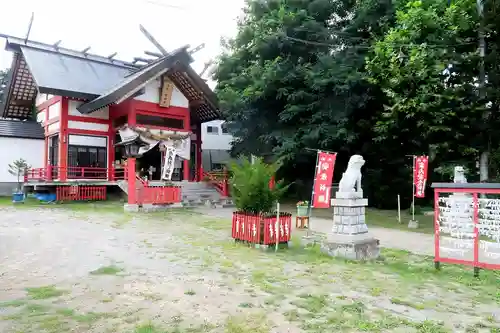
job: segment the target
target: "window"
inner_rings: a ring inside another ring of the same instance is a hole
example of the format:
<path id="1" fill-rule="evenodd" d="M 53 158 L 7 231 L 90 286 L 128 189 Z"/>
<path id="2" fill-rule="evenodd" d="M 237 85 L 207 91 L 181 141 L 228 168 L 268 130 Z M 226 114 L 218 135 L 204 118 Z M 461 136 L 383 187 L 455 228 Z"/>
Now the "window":
<path id="1" fill-rule="evenodd" d="M 81 167 L 79 168 L 70 168 L 68 171 L 68 178 L 103 178 L 107 175 L 103 169 L 106 168 L 107 154 L 107 148 L 103 147 L 94 147 L 84 146 L 68 145 L 68 167 Z M 90 169 L 80 169 L 85 167 Z M 91 169 L 93 168 L 101 168 L 99 169 Z"/>
<path id="2" fill-rule="evenodd" d="M 207 133 L 211 134 L 218 135 L 218 127 L 212 126 L 207 126 Z"/>
<path id="3" fill-rule="evenodd" d="M 172 118 L 166 118 L 159 116 L 153 116 L 137 114 L 136 117 L 136 122 L 137 124 L 154 126 L 165 127 L 176 129 L 184 129 L 184 120 L 180 119 Z"/>
<path id="4" fill-rule="evenodd" d="M 229 134 L 228 128 L 226 123 L 222 123 L 224 124 L 221 124 L 221 130 L 222 134 Z"/>

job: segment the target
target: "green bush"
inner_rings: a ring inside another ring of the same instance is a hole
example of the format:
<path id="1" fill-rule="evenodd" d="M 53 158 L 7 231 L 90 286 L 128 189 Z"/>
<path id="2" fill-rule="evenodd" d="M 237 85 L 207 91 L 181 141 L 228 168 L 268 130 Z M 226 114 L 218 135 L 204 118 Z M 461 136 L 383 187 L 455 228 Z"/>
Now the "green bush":
<path id="1" fill-rule="evenodd" d="M 280 166 L 280 163 L 268 164 L 264 163 L 260 158 L 255 159 L 253 165 L 247 158 L 241 158 L 236 162 L 230 163 L 230 170 L 232 174 L 230 182 L 231 195 L 238 210 L 248 213 L 257 214 L 268 213 L 273 211 L 276 204 L 287 190 L 288 186 L 284 186 L 282 181 L 276 182 L 274 189 L 269 189 L 269 183 L 271 179 L 276 173 Z"/>

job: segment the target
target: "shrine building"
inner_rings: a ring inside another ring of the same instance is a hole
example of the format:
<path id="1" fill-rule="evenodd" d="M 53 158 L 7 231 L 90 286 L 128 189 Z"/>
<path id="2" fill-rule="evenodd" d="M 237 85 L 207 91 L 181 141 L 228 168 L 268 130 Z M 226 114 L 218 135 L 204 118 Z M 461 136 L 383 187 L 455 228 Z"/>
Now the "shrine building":
<path id="1" fill-rule="evenodd" d="M 165 55 L 148 52 L 153 58 L 135 58 L 134 62 L 126 62 L 115 59 L 116 54 L 108 56 L 101 56 L 90 53 L 88 48 L 79 51 L 60 47 L 58 43 L 52 45 L 10 36 L 0 35 L 6 39 L 5 49 L 13 53 L 13 58 L 0 117 L 21 120 L 33 119 L 35 113 L 44 133 L 43 158 L 26 173 L 24 186 L 30 189 L 57 192 L 58 199 L 72 196 L 76 200 L 86 200 L 84 192 L 100 192 L 96 196 L 105 196 L 106 189 L 111 186 L 122 188 L 128 195 L 128 204 L 157 203 L 179 203 L 182 199 L 182 184 L 200 182 L 216 178 L 203 172 L 201 144 L 201 124 L 222 118 L 214 93 L 190 65 L 194 61 L 192 55 L 197 50 L 184 46 Z M 156 143 L 169 142 L 182 138 L 185 150 L 176 154 L 173 172 L 168 183 L 162 180 L 165 147 L 160 144 L 153 144 L 149 150 L 140 157 L 128 159 L 122 154 L 122 149 L 116 146 L 122 140 L 118 132 L 124 128 Z M 218 184 L 213 185 L 223 195 L 227 195 L 227 190 Z"/>

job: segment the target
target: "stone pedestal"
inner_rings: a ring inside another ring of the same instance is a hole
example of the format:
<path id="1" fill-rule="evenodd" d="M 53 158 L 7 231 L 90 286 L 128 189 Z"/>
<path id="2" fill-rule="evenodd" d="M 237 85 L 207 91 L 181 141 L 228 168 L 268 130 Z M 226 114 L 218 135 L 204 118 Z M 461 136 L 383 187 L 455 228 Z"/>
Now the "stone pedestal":
<path id="1" fill-rule="evenodd" d="M 361 193 L 337 193 L 336 198 L 331 200 L 334 211 L 333 222 L 333 227 L 326 240 L 321 247 L 322 251 L 332 256 L 341 257 L 354 260 L 366 260 L 375 259 L 380 255 L 379 241 L 369 235 L 367 226 L 365 222 L 365 208 L 368 204 L 368 200 L 363 198 Z"/>

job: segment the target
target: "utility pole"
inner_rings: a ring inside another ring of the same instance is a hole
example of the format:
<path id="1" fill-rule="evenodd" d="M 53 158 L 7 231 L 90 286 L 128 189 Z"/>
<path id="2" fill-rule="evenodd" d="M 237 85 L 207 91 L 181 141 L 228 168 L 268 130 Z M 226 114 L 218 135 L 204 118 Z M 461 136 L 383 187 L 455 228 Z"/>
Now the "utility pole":
<path id="1" fill-rule="evenodd" d="M 484 102 L 485 94 L 485 82 L 486 78 L 485 71 L 485 60 L 484 62 L 486 48 L 486 44 L 484 34 L 484 0 L 477 0 L 477 8 L 479 19 L 479 23 L 478 36 L 479 42 L 478 49 L 480 58 L 479 61 L 479 96 L 482 104 Z M 487 142 L 486 149 L 481 153 L 479 162 L 480 180 L 482 182 L 486 182 L 489 177 L 488 173 L 489 157 L 489 132 L 486 132 L 486 138 Z M 487 110 L 485 113 L 485 117 L 488 117 L 489 114 Z M 488 119 L 483 119 L 486 121 Z"/>

